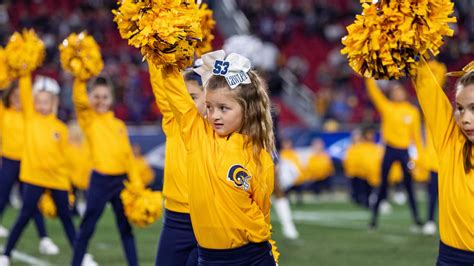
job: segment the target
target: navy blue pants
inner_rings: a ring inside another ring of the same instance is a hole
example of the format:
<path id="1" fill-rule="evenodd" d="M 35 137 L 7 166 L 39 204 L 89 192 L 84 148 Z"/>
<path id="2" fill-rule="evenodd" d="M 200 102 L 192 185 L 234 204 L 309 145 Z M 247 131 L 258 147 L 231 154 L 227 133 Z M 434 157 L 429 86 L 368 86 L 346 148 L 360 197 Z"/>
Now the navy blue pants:
<path id="1" fill-rule="evenodd" d="M 439 248 L 439 252 L 436 265 L 439 266 L 470 266 L 474 265 L 474 251 L 466 251 L 451 247 L 445 244 L 440 241 Z"/>
<path id="2" fill-rule="evenodd" d="M 430 180 L 427 187 L 428 189 L 428 221 L 432 221 L 436 220 L 434 218 L 438 201 L 438 173 L 436 172 L 430 172 Z"/>
<path id="3" fill-rule="evenodd" d="M 158 249 L 156 261 L 155 265 L 168 266 L 187 266 L 198 265 L 198 245 L 193 231 L 189 214 L 174 212 L 167 209 L 165 211 L 164 224 L 161 232 Z"/>
<path id="4" fill-rule="evenodd" d="M 366 208 L 369 208 L 369 197 L 372 190 L 371 186 L 368 183 L 365 179 L 357 177 L 353 177 L 352 179 L 351 177 L 351 197 L 354 203 Z"/>
<path id="5" fill-rule="evenodd" d="M 409 158 L 408 149 L 397 149 L 386 145 L 386 147 L 382 163 L 382 176 L 381 185 L 379 188 L 377 196 L 377 200 L 372 210 L 372 218 L 371 225 L 375 226 L 377 222 L 379 205 L 380 205 L 381 201 L 387 198 L 388 182 L 388 177 L 390 169 L 392 165 L 395 161 L 399 161 L 401 164 L 404 176 L 403 182 L 405 186 L 408 195 L 408 199 L 414 221 L 416 224 L 421 225 L 421 222 L 419 218 L 417 208 L 416 201 L 413 189 L 412 178 L 411 174 L 408 168 Z"/>
<path id="6" fill-rule="evenodd" d="M 30 219 L 39 211 L 37 206 L 40 198 L 45 190 L 45 188 L 25 183 L 23 191 L 23 205 L 19 215 L 15 223 L 8 239 L 4 254 L 9 257 L 12 251 Z M 57 213 L 62 223 L 65 232 L 71 246 L 72 248 L 75 237 L 75 229 L 70 215 L 68 193 L 67 191 L 50 189 L 52 197 L 57 209 Z"/>
<path id="7" fill-rule="evenodd" d="M 232 249 L 219 250 L 213 249 L 208 249 L 200 247 L 198 248 L 199 256 L 199 266 L 213 266 L 222 265 L 235 266 L 239 265 L 254 266 L 275 266 L 276 264 L 271 250 L 272 248 L 270 243 L 267 241 L 260 243 L 250 243 L 240 247 Z"/>
<path id="8" fill-rule="evenodd" d="M 15 183 L 19 182 L 20 161 L 16 160 L 11 160 L 7 158 L 3 157 L 2 160 L 2 164 L 0 172 L 0 216 L 2 216 L 9 201 L 10 194 L 13 187 Z M 47 234 L 43 217 L 38 210 L 34 215 L 34 220 L 38 234 L 40 238 L 47 237 Z"/>
<path id="9" fill-rule="evenodd" d="M 87 249 L 88 243 L 94 232 L 97 224 L 106 206 L 107 202 L 110 202 L 114 211 L 116 219 L 116 223 L 120 233 L 123 249 L 124 249 L 128 265 L 133 266 L 138 265 L 137 255 L 136 250 L 134 237 L 132 232 L 132 228 L 125 215 L 123 205 L 120 197 L 120 193 L 124 188 L 123 182 L 127 179 L 127 175 L 120 175 L 116 176 L 100 174 L 94 171 L 92 174 L 86 199 L 87 203 L 86 210 L 82 221 L 80 227 L 74 247 L 74 251 L 72 263 L 73 266 L 80 266 Z"/>

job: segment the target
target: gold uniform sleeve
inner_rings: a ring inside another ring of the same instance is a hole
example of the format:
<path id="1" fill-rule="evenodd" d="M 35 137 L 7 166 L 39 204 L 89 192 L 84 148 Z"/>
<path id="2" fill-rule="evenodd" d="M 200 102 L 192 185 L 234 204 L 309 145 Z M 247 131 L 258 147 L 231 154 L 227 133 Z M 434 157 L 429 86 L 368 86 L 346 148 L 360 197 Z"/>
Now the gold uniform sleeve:
<path id="1" fill-rule="evenodd" d="M 164 131 L 166 135 L 170 135 L 170 128 L 172 125 L 174 119 L 174 115 L 171 109 L 167 99 L 165 88 L 163 82 L 162 70 L 149 62 L 148 64 L 149 68 L 150 80 L 156 103 L 162 115 L 162 126 Z"/>
<path id="2" fill-rule="evenodd" d="M 20 100 L 22 107 L 23 113 L 26 118 L 31 118 L 31 117 L 34 113 L 34 102 L 32 92 L 32 81 L 31 74 L 29 74 L 22 76 L 19 80 Z"/>
<path id="3" fill-rule="evenodd" d="M 197 141 L 202 139 L 206 129 L 205 121 L 203 119 L 200 115 L 193 101 L 186 88 L 182 75 L 177 67 L 172 67 L 162 70 L 163 80 L 163 85 L 165 89 L 168 102 L 173 114 L 179 125 L 182 137 L 186 147 L 188 150 L 198 145 Z"/>
<path id="4" fill-rule="evenodd" d="M 427 63 L 423 60 L 420 64 L 417 75 L 414 79 L 415 87 L 418 99 L 424 114 L 427 124 L 432 135 L 432 140 L 436 150 L 440 150 L 447 142 L 453 131 L 455 130 L 456 126 L 452 113 L 453 112 L 452 107 L 447 97 L 431 71 Z"/>
<path id="5" fill-rule="evenodd" d="M 390 102 L 386 97 L 381 91 L 376 82 L 374 79 L 365 79 L 365 82 L 368 94 L 373 103 L 378 111 L 382 113 L 385 113 Z"/>

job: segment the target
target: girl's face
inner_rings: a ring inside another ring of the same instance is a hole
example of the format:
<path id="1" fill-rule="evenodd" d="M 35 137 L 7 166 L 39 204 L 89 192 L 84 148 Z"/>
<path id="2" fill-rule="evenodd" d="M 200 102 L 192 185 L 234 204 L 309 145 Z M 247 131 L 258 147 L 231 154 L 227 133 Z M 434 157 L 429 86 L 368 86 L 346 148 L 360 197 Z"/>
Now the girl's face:
<path id="1" fill-rule="evenodd" d="M 407 97 L 405 89 L 401 85 L 397 84 L 391 88 L 389 96 L 392 101 L 399 102 L 405 101 Z"/>
<path id="2" fill-rule="evenodd" d="M 103 85 L 97 85 L 92 88 L 92 89 L 89 95 L 89 100 L 92 107 L 96 113 L 103 114 L 111 110 L 112 102 L 113 102 L 112 97 L 111 89 L 107 86 Z"/>
<path id="3" fill-rule="evenodd" d="M 456 122 L 459 127 L 466 137 L 472 142 L 474 142 L 474 83 L 465 87 L 460 85 L 457 90 L 456 95 L 456 106 L 454 114 Z"/>
<path id="4" fill-rule="evenodd" d="M 237 101 L 231 91 L 227 88 L 221 88 L 214 90 L 206 92 L 206 101 L 207 117 L 208 121 L 212 124 L 214 131 L 220 136 L 226 136 L 241 129 L 243 120 L 243 109 Z"/>
<path id="5" fill-rule="evenodd" d="M 197 81 L 190 80 L 185 82 L 188 91 L 194 102 L 196 107 L 201 115 L 204 115 L 206 111 L 205 98 L 205 94 L 203 90 L 199 85 Z"/>
<path id="6" fill-rule="evenodd" d="M 18 87 L 15 87 L 11 93 L 8 100 L 9 100 L 10 104 L 10 105 L 14 110 L 19 111 L 21 110 L 21 104 L 19 95 L 19 91 Z"/>
<path id="7" fill-rule="evenodd" d="M 39 91 L 35 93 L 34 102 L 34 106 L 37 113 L 39 113 L 43 115 L 49 115 L 53 113 L 55 104 L 55 97 L 52 93 L 45 91 Z"/>

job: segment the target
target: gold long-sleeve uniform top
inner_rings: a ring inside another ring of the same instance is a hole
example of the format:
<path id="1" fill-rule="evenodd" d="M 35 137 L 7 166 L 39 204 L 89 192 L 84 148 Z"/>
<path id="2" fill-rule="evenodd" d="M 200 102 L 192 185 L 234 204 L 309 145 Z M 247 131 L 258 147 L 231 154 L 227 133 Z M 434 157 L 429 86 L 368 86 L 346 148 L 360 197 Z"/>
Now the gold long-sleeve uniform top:
<path id="1" fill-rule="evenodd" d="M 443 243 L 452 247 L 464 250 L 474 251 L 474 171 L 465 172 L 463 162 L 463 145 L 467 140 L 458 126 L 455 121 L 451 104 L 431 72 L 426 62 L 422 61 L 417 77 L 415 78 L 416 92 L 432 137 L 433 144 L 439 159 L 439 218 L 440 238 Z"/>
<path id="2" fill-rule="evenodd" d="M 321 181 L 326 179 L 334 174 L 334 166 L 331 158 L 328 153 L 323 152 L 318 154 L 313 154 L 309 157 L 304 173 L 305 171 L 306 181 Z"/>
<path id="3" fill-rule="evenodd" d="M 93 169 L 101 174 L 112 175 L 117 175 L 128 174 L 131 170 L 131 163 L 133 159 L 133 155 L 125 124 L 121 120 L 117 119 L 111 111 L 101 114 L 94 111 L 90 105 L 87 93 L 86 83 L 78 79 L 75 79 L 73 89 L 73 100 L 79 125 L 84 133 L 89 144 L 92 160 Z"/>
<path id="4" fill-rule="evenodd" d="M 372 101 L 376 108 L 380 113 L 381 117 L 381 131 L 384 142 L 391 147 L 399 149 L 407 149 L 411 144 L 415 144 L 418 152 L 422 151 L 423 146 L 422 143 L 420 117 L 419 110 L 408 102 L 393 102 L 386 98 L 384 94 L 382 93 L 373 79 L 366 79 L 366 85 L 368 93 Z"/>
<path id="5" fill-rule="evenodd" d="M 13 107 L 7 108 L 2 105 L 0 116 L 1 139 L 2 138 L 1 144 L 2 156 L 12 160 L 20 161 L 23 152 L 24 138 L 24 116 L 22 111 L 18 111 L 12 108 Z"/>
<path id="6" fill-rule="evenodd" d="M 181 137 L 180 128 L 168 103 L 163 83 L 161 69 L 157 69 L 153 64 L 149 64 L 150 80 L 157 104 L 162 115 L 162 127 L 166 137 L 165 157 L 164 176 L 163 194 L 165 198 L 165 208 L 172 211 L 183 213 L 189 213 L 189 201 L 188 196 L 189 192 L 188 175 L 187 177 L 186 149 L 183 141 Z"/>
<path id="7" fill-rule="evenodd" d="M 186 89 L 183 79 L 178 69 L 163 71 L 163 80 L 168 102 L 178 122 L 180 130 L 187 152 L 187 169 L 189 184 L 189 198 L 190 214 L 194 233 L 198 242 L 201 247 L 213 249 L 227 249 L 239 247 L 250 242 L 256 243 L 270 240 L 271 235 L 270 214 L 270 197 L 273 189 L 274 175 L 274 167 L 272 159 L 269 153 L 264 151 L 260 154 L 261 168 L 257 167 L 256 163 L 251 157 L 252 149 L 244 146 L 245 136 L 238 133 L 233 133 L 226 137 L 219 137 L 199 113 Z"/>
<path id="8" fill-rule="evenodd" d="M 24 143 L 21 167 L 20 172 L 20 180 L 25 183 L 52 189 L 63 190 L 69 190 L 70 186 L 70 182 L 67 173 L 67 163 L 65 151 L 67 149 L 68 133 L 67 127 L 56 117 L 54 113 L 46 116 L 38 113 L 34 110 L 33 101 L 31 75 L 27 75 L 20 78 L 19 84 L 20 92 L 20 97 L 24 119 Z"/>

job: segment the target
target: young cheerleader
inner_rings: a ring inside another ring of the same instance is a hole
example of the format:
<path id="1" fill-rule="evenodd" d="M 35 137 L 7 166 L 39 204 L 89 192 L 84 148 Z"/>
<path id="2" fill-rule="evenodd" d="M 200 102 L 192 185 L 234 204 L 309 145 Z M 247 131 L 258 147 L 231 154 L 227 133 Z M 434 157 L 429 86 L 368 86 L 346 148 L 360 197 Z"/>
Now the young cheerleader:
<path id="1" fill-rule="evenodd" d="M 196 70 L 201 76 L 205 85 L 206 95 L 207 121 L 199 113 L 187 91 L 182 77 L 176 66 L 163 69 L 163 83 L 169 104 L 178 123 L 187 152 L 187 167 L 189 190 L 189 201 L 191 221 L 198 244 L 199 265 L 275 265 L 271 244 L 270 205 L 270 198 L 273 188 L 274 165 L 270 153 L 274 148 L 272 121 L 270 111 L 270 104 L 266 89 L 257 74 L 250 70 L 249 60 L 235 53 L 226 57 L 224 51 L 216 51 L 203 56 L 204 65 Z"/>
<path id="2" fill-rule="evenodd" d="M 73 87 L 73 100 L 79 125 L 84 133 L 89 144 L 92 158 L 93 170 L 87 195 L 87 204 L 74 247 L 74 251 L 72 263 L 73 266 L 80 266 L 87 249 L 88 243 L 94 232 L 96 226 L 108 202 L 112 204 L 126 257 L 128 265 L 138 265 L 135 243 L 132 228 L 125 216 L 120 194 L 124 187 L 124 183 L 131 168 L 133 156 L 125 124 L 116 118 L 111 110 L 112 104 L 112 86 L 103 78 L 97 78 L 93 84 L 88 96 L 85 81 L 76 78 Z M 138 179 L 132 182 L 140 182 Z"/>
<path id="3" fill-rule="evenodd" d="M 391 88 L 389 96 L 390 100 L 382 93 L 373 79 L 367 79 L 366 82 L 367 91 L 374 104 L 381 115 L 382 125 L 382 137 L 385 144 L 385 151 L 382 163 L 381 185 L 377 195 L 377 200 L 372 209 L 372 217 L 369 226 L 372 229 L 376 228 L 380 203 L 386 198 L 387 194 L 389 172 L 393 163 L 399 161 L 402 166 L 404 177 L 404 184 L 407 192 L 413 218 L 417 231 L 421 225 L 416 204 L 416 199 L 413 190 L 411 173 L 408 167 L 409 160 L 408 147 L 414 142 L 418 152 L 422 151 L 422 146 L 420 116 L 418 110 L 406 100 L 406 93 L 403 87 L 399 83 Z"/>
<path id="4" fill-rule="evenodd" d="M 19 82 L 21 106 L 24 119 L 24 143 L 20 173 L 20 181 L 24 183 L 23 192 L 23 205 L 11 232 L 4 253 L 0 260 L 0 265 L 8 265 L 11 253 L 21 234 L 29 221 L 38 211 L 37 205 L 41 196 L 46 189 L 50 190 L 67 237 L 72 247 L 75 236 L 75 231 L 70 214 L 68 196 L 70 185 L 67 175 L 65 156 L 64 152 L 67 146 L 68 133 L 67 128 L 55 115 L 55 110 L 57 106 L 59 87 L 52 89 L 47 86 L 38 87 L 33 98 L 31 82 L 31 73 L 21 77 Z"/>
<path id="5" fill-rule="evenodd" d="M 436 206 L 438 205 L 438 158 L 433 144 L 431 130 L 430 132 L 429 128 L 427 124 L 425 127 L 425 140 L 424 163 L 430 173 L 429 176 L 429 180 L 427 184 L 428 204 L 428 214 L 427 221 L 423 227 L 423 233 L 426 235 L 435 235 L 437 227 L 435 221 Z M 446 79 L 445 75 L 446 75 L 447 70 L 445 65 L 433 60 L 429 62 L 430 67 L 440 86 L 444 87 Z M 420 87 L 424 84 L 418 84 L 416 86 Z"/>
<path id="6" fill-rule="evenodd" d="M 189 212 L 189 201 L 188 199 L 189 187 L 187 175 L 186 150 L 185 146 L 180 134 L 180 128 L 169 105 L 163 85 L 162 74 L 162 70 L 149 63 L 150 78 L 156 101 L 162 115 L 162 127 L 167 139 L 166 141 L 163 194 L 165 197 L 165 211 L 164 224 L 160 236 L 156 261 L 156 265 L 197 265 L 198 260 L 197 243 L 192 227 Z M 205 106 L 205 98 L 201 79 L 198 74 L 188 70 L 184 75 L 185 84 L 188 92 L 200 114 L 204 116 Z"/>
<path id="7" fill-rule="evenodd" d="M 474 175 L 472 159 L 472 144 L 474 137 L 474 62 L 471 62 L 471 68 L 466 67 L 466 72 L 456 83 L 455 107 L 453 116 L 453 107 L 430 70 L 426 62 L 423 58 L 415 80 L 417 95 L 432 137 L 433 144 L 438 156 L 439 164 L 439 219 L 440 239 L 439 252 L 437 266 L 454 265 L 474 265 L 474 218 L 473 214 L 474 206 Z"/>
<path id="8" fill-rule="evenodd" d="M 23 150 L 24 136 L 24 126 L 18 87 L 15 84 L 7 90 L 4 96 L 4 107 L 0 115 L 1 122 L 2 150 L 2 158 L 0 174 L 0 215 L 1 217 L 8 203 L 12 188 L 19 181 L 20 167 L 20 162 Z M 43 216 L 38 211 L 34 216 L 34 221 L 40 238 L 39 249 L 40 253 L 44 254 L 53 255 L 58 253 L 59 249 L 47 235 Z M 0 237 L 7 237 L 8 231 L 0 225 Z"/>

